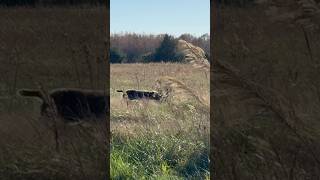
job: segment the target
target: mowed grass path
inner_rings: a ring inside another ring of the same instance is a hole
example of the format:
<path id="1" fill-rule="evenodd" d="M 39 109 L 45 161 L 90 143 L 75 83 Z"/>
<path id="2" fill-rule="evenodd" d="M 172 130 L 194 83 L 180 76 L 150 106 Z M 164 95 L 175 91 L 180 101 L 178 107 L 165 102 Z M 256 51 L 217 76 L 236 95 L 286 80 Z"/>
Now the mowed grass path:
<path id="1" fill-rule="evenodd" d="M 155 80 L 161 76 L 171 76 L 183 82 L 198 95 L 208 99 L 209 97 L 209 77 L 203 72 L 195 69 L 189 64 L 154 63 L 150 64 L 117 64 L 111 65 L 111 120 L 112 142 L 111 165 L 111 178 L 116 179 L 183 179 L 188 178 L 203 179 L 208 178 L 209 174 L 208 166 L 209 162 L 208 158 L 209 148 L 209 110 L 199 105 L 194 101 L 175 103 L 168 102 L 160 103 L 150 101 L 134 102 L 130 102 L 128 108 L 122 97 L 122 93 L 115 92 L 118 89 L 139 89 L 154 90 Z"/>

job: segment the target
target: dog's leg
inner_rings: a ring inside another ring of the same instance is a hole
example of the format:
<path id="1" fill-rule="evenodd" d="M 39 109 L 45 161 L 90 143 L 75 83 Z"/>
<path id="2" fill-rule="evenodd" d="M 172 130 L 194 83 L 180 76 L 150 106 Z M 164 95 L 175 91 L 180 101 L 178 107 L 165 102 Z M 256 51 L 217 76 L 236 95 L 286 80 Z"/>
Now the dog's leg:
<path id="1" fill-rule="evenodd" d="M 124 93 L 123 96 L 123 100 L 126 102 L 127 110 L 129 106 L 129 100 L 127 94 Z"/>
<path id="2" fill-rule="evenodd" d="M 129 102 L 128 99 L 124 100 L 126 101 L 127 108 L 127 110 L 129 106 Z"/>

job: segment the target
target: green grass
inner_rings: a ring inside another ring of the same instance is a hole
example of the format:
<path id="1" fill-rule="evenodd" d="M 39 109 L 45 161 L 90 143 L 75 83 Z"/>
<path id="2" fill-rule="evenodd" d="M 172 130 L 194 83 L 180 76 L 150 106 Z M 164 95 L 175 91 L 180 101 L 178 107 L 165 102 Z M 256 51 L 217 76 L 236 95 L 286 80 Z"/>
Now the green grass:
<path id="1" fill-rule="evenodd" d="M 116 179 L 119 177 L 126 177 L 143 179 L 154 178 L 156 177 L 161 179 L 165 177 L 173 179 L 196 178 L 204 178 L 208 170 L 208 149 L 201 141 L 197 142 L 189 140 L 183 140 L 179 139 L 174 136 L 168 136 L 148 134 L 146 137 L 140 136 L 138 138 L 130 139 L 121 139 L 118 137 L 113 137 L 112 145 L 111 162 L 112 178 Z"/>

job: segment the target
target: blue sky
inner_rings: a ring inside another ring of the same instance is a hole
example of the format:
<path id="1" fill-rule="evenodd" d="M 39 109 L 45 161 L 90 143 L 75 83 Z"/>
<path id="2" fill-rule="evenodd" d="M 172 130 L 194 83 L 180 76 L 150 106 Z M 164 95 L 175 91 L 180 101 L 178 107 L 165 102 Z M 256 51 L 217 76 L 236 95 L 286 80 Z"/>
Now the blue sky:
<path id="1" fill-rule="evenodd" d="M 206 33 L 210 33 L 210 0 L 110 0 L 110 19 L 111 17 L 110 27 L 111 33 L 132 32 L 139 33 L 154 34 L 167 33 L 173 35 L 178 36 L 184 33 L 189 33 L 193 35 L 199 36 Z"/>

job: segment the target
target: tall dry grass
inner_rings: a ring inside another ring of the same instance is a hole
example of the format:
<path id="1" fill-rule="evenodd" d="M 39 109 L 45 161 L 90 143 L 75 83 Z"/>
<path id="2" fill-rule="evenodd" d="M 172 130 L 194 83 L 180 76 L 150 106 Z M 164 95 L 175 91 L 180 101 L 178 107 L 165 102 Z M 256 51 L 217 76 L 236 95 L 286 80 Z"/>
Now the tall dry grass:
<path id="1" fill-rule="evenodd" d="M 16 95 L 16 91 L 21 88 L 28 88 L 41 89 L 45 95 L 51 89 L 63 87 L 73 87 L 89 89 L 104 89 L 107 80 L 106 71 L 105 46 L 104 42 L 105 32 L 104 18 L 106 13 L 104 9 L 96 7 L 79 9 L 73 8 L 18 8 L 0 8 L 0 40 L 0 78 L 0 94 L 1 98 L 0 105 L 0 179 L 104 179 L 107 171 L 106 157 L 106 146 L 107 131 L 105 123 L 97 124 L 88 124 L 88 127 L 80 126 L 67 126 L 54 116 L 50 119 L 40 118 L 40 102 L 35 99 L 21 98 Z"/>
<path id="2" fill-rule="evenodd" d="M 167 179 L 183 179 L 187 178 L 204 179 L 209 177 L 209 173 L 208 169 L 209 161 L 209 108 L 203 105 L 199 100 L 200 94 L 205 99 L 209 99 L 209 81 L 202 72 L 195 69 L 189 64 L 161 63 L 152 63 L 148 64 L 111 64 L 111 129 L 112 133 L 111 168 L 111 177 L 114 179 L 136 179 L 151 178 L 158 179 L 162 178 Z M 165 101 L 161 102 L 145 101 L 135 101 L 129 102 L 128 108 L 122 98 L 121 93 L 117 93 L 115 89 L 140 89 L 155 90 L 157 87 L 163 90 L 168 90 L 172 96 Z M 160 88 L 157 83 L 161 83 Z"/>
<path id="3" fill-rule="evenodd" d="M 287 23 L 274 23 L 264 12 L 264 7 L 258 6 L 254 8 L 241 9 L 235 8 L 226 8 L 221 10 L 221 24 L 213 42 L 214 51 L 213 74 L 213 86 L 211 94 L 214 96 L 212 130 L 212 150 L 214 157 L 215 177 L 219 179 L 317 179 L 319 175 L 319 135 L 318 110 L 319 105 L 317 87 L 319 86 L 317 64 L 319 53 L 314 50 L 319 46 L 318 40 L 319 36 L 308 31 L 312 37 L 309 42 L 312 46 L 306 44 L 305 34 L 298 28 Z M 310 46 L 313 53 L 313 60 L 309 59 Z"/>

